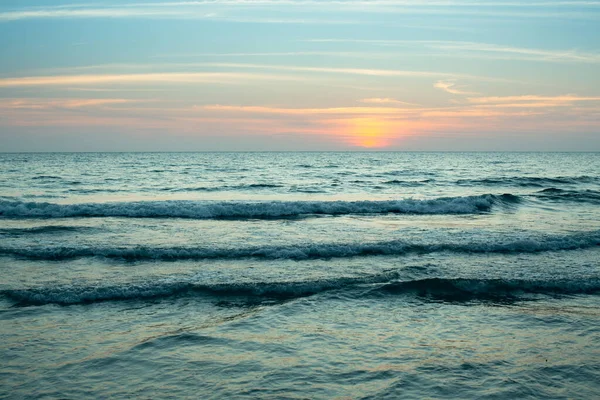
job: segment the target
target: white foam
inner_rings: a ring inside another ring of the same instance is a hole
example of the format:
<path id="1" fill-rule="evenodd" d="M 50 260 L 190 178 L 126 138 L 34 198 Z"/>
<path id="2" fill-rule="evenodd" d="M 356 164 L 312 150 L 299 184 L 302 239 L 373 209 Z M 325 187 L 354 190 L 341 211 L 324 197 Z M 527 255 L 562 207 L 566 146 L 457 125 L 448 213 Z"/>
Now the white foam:
<path id="1" fill-rule="evenodd" d="M 419 253 L 449 252 L 458 253 L 533 253 L 547 251 L 574 250 L 600 246 L 600 231 L 589 231 L 568 235 L 516 237 L 508 237 L 503 240 L 495 238 L 470 242 L 418 243 L 396 240 L 367 243 L 322 243 L 274 246 L 270 245 L 240 248 L 194 247 L 174 247 L 162 248 L 142 246 L 136 247 L 50 247 L 46 246 L 21 248 L 0 246 L 0 255 L 8 255 L 33 259 L 58 260 L 87 257 L 102 257 L 129 260 L 153 260 L 172 261 L 190 259 L 237 259 L 246 258 L 303 260 L 308 259 L 323 259 L 381 255 L 386 256 Z"/>
<path id="2" fill-rule="evenodd" d="M 153 298 L 163 298 L 180 295 L 191 296 L 211 296 L 223 297 L 232 296 L 286 299 L 301 297 L 336 290 L 347 292 L 362 286 L 366 289 L 354 293 L 354 296 L 413 294 L 443 297 L 453 300 L 488 299 L 505 299 L 524 298 L 532 294 L 552 295 L 577 294 L 592 294 L 600 292 L 600 278 L 578 279 L 538 280 L 516 279 L 434 278 L 399 280 L 399 273 L 390 273 L 361 277 L 342 277 L 323 280 L 299 282 L 247 282 L 214 284 L 210 285 L 190 282 L 165 282 L 125 283 L 113 286 L 68 286 L 46 287 L 16 290 L 7 290 L 0 292 L 5 297 L 22 305 L 40 305 L 49 304 L 72 305 L 108 301 L 141 300 Z"/>
<path id="3" fill-rule="evenodd" d="M 483 195 L 479 196 L 452 197 L 423 200 L 410 199 L 382 201 L 275 201 L 265 202 L 203 201 L 158 201 L 136 202 L 71 204 L 60 204 L 37 202 L 0 201 L 0 216 L 11 218 L 54 218 L 77 217 L 122 217 L 145 218 L 181 218 L 204 219 L 253 219 L 288 218 L 311 215 L 384 214 L 388 213 L 409 214 L 466 214 L 488 212 L 495 204 L 517 202 L 518 197 L 509 195 Z"/>

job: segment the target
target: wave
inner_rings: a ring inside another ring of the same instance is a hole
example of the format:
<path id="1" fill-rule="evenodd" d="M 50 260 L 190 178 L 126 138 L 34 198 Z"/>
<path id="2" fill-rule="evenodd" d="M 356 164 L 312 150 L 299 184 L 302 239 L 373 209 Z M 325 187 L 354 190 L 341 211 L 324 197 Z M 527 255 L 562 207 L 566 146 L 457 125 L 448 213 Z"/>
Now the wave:
<path id="1" fill-rule="evenodd" d="M 600 204 L 600 191 L 590 190 L 582 190 L 578 191 L 574 190 L 569 190 L 557 188 L 549 188 L 542 190 L 535 193 L 535 197 L 542 200 L 559 201 L 567 201 L 585 203 Z"/>
<path id="2" fill-rule="evenodd" d="M 573 185 L 571 184 L 590 183 L 595 183 L 600 182 L 600 177 L 584 176 L 577 176 L 575 177 L 503 177 L 479 179 L 465 179 L 457 180 L 456 184 L 460 185 L 473 186 L 483 185 L 484 186 L 509 186 L 532 187 L 540 187 L 564 184 Z"/>
<path id="3" fill-rule="evenodd" d="M 21 236 L 39 234 L 54 234 L 69 233 L 87 231 L 91 230 L 95 230 L 96 228 L 89 227 L 67 226 L 52 225 L 50 226 L 43 226 L 27 228 L 0 228 L 0 236 Z"/>
<path id="4" fill-rule="evenodd" d="M 63 178 L 59 176 L 49 175 L 40 175 L 30 178 L 33 180 L 62 180 Z"/>
<path id="5" fill-rule="evenodd" d="M 423 176 L 437 176 L 438 174 L 433 172 L 418 170 L 408 169 L 404 169 L 406 170 L 394 170 L 382 172 L 381 175 L 392 176 L 405 176 L 409 175 L 414 176 L 412 175 Z M 362 175 L 365 176 L 373 176 L 371 175 Z"/>
<path id="6" fill-rule="evenodd" d="M 289 190 L 290 192 L 297 193 L 327 193 L 325 189 L 324 191 L 322 187 L 309 186 L 306 186 L 302 187 L 292 186 Z M 337 184 L 331 184 L 330 187 L 334 187 L 338 185 Z"/>
<path id="7" fill-rule="evenodd" d="M 55 218 L 78 217 L 112 217 L 159 218 L 222 219 L 266 219 L 291 218 L 312 215 L 384 214 L 392 213 L 403 214 L 467 214 L 489 212 L 494 205 L 516 204 L 520 201 L 519 197 L 510 194 L 498 195 L 489 195 L 438 198 L 430 200 L 416 200 L 412 199 L 380 201 L 286 201 L 254 202 L 216 201 L 212 202 L 186 201 L 160 201 L 109 203 L 59 204 L 40 202 L 0 201 L 0 217 L 17 218 Z"/>
<path id="8" fill-rule="evenodd" d="M 387 185 L 391 185 L 409 187 L 413 187 L 425 185 L 425 184 L 433 182 L 433 180 L 431 179 L 427 179 L 415 181 L 406 181 L 395 179 L 394 180 L 390 180 L 382 182 L 383 184 Z"/>
<path id="9" fill-rule="evenodd" d="M 65 198 L 68 196 L 53 194 L 44 193 L 46 194 L 25 194 L 20 197 L 24 198 L 28 198 L 30 199 L 37 198 L 47 198 L 45 199 L 52 198 Z M 9 196 L 0 196 L 0 198 L 9 198 Z M 14 199 L 16 197 L 10 196 Z"/>
<path id="10" fill-rule="evenodd" d="M 532 294 L 553 295 L 595 294 L 600 292 L 600 278 L 593 278 L 573 280 L 566 279 L 548 280 L 506 279 L 447 278 L 427 278 L 417 280 L 388 283 L 373 291 L 385 294 L 405 294 L 409 293 L 441 299 L 448 301 L 461 301 L 473 299 L 498 300 L 509 300 Z"/>
<path id="11" fill-rule="evenodd" d="M 313 281 L 217 283 L 213 284 L 204 284 L 187 281 L 171 282 L 149 282 L 107 286 L 88 286 L 80 287 L 74 286 L 52 287 L 0 291 L 1 295 L 14 301 L 20 305 L 34 305 L 55 304 L 66 305 L 121 300 L 138 300 L 170 297 L 178 295 L 235 296 L 255 296 L 282 299 L 298 298 L 336 289 L 348 288 L 363 284 L 384 283 L 398 277 L 397 273 L 393 272 L 363 277 L 343 277 Z"/>
<path id="12" fill-rule="evenodd" d="M 209 186 L 176 187 L 167 187 L 157 188 L 149 187 L 138 189 L 145 192 L 152 192 L 156 191 L 177 193 L 192 192 L 209 192 L 232 191 L 239 191 L 265 189 L 272 189 L 285 187 L 283 185 L 273 184 L 246 184 L 242 185 Z M 114 188 L 108 188 L 98 187 L 96 188 L 86 188 L 68 189 L 63 192 L 66 192 L 84 194 L 99 193 L 123 193 L 132 192 L 136 191 L 132 189 Z M 71 182 L 71 184 L 78 184 L 82 182 Z M 39 196 L 42 197 L 50 197 L 48 196 Z"/>
<path id="13" fill-rule="evenodd" d="M 162 191 L 177 192 L 211 192 L 245 190 L 268 189 L 272 189 L 285 187 L 283 185 L 275 184 L 269 184 L 257 183 L 255 184 L 229 185 L 219 186 L 210 186 L 188 187 L 167 187 L 158 189 Z"/>
<path id="14" fill-rule="evenodd" d="M 398 256 L 408 254 L 427 254 L 439 252 L 464 253 L 499 253 L 510 254 L 583 249 L 600 246 L 600 230 L 569 235 L 523 238 L 510 238 L 504 241 L 481 241 L 462 243 L 413 243 L 397 240 L 368 243 L 322 243 L 275 246 L 260 246 L 241 248 L 181 247 L 162 248 L 141 246 L 137 247 L 48 247 L 29 247 L 20 248 L 0 246 L 0 255 L 37 260 L 63 260 L 90 257 L 100 257 L 130 261 L 156 260 L 165 261 L 216 259 L 241 259 L 250 258 L 270 260 L 284 259 L 291 260 L 324 259 L 376 256 Z"/>
<path id="15" fill-rule="evenodd" d="M 65 305 L 85 304 L 110 301 L 135 301 L 166 298 L 177 296 L 224 297 L 247 297 L 269 300 L 287 300 L 314 295 L 335 290 L 345 292 L 355 298 L 375 296 L 404 295 L 432 298 L 436 300 L 453 301 L 488 300 L 498 301 L 525 300 L 531 295 L 564 295 L 595 294 L 600 292 L 600 278 L 594 278 L 571 280 L 567 279 L 549 280 L 501 279 L 455 278 L 430 278 L 406 280 L 399 280 L 398 272 L 362 277 L 344 277 L 313 281 L 251 282 L 204 284 L 187 281 L 132 283 L 108 286 L 62 286 L 6 290 L 0 291 L 0 295 L 22 306 L 27 306 L 52 304 Z"/>

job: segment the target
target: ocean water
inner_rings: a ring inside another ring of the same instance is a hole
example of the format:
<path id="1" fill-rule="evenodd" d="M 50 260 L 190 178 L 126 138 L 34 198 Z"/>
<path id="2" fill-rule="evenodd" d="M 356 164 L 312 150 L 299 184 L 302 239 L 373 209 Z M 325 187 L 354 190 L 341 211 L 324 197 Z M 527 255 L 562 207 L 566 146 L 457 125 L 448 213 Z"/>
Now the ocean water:
<path id="1" fill-rule="evenodd" d="M 584 399 L 600 398 L 600 153 L 378 153 L 138 153 L 0 154 L 0 398 L 332 398 L 373 399 L 470 398 L 493 399 L 520 398 Z"/>

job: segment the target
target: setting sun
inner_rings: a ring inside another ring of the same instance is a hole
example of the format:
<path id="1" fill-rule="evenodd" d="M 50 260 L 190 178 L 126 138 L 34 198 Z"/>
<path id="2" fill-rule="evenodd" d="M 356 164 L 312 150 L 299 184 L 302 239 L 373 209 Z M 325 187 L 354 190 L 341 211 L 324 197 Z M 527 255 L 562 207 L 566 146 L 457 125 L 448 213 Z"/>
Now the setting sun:
<path id="1" fill-rule="evenodd" d="M 348 133 L 350 137 L 350 143 L 356 146 L 368 148 L 376 148 L 388 146 L 390 137 L 393 133 L 392 126 L 389 121 L 375 118 L 357 118 L 349 121 Z"/>

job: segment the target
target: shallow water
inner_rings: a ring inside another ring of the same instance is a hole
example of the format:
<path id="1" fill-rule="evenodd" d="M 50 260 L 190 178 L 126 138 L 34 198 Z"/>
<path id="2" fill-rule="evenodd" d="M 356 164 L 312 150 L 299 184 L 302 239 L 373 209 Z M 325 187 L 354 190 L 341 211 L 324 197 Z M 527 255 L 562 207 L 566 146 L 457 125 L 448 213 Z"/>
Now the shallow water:
<path id="1" fill-rule="evenodd" d="M 598 153 L 102 153 L 54 154 L 0 154 L 0 368 L 0 397 L 281 398 L 593 398 L 600 397 L 600 158 Z"/>

